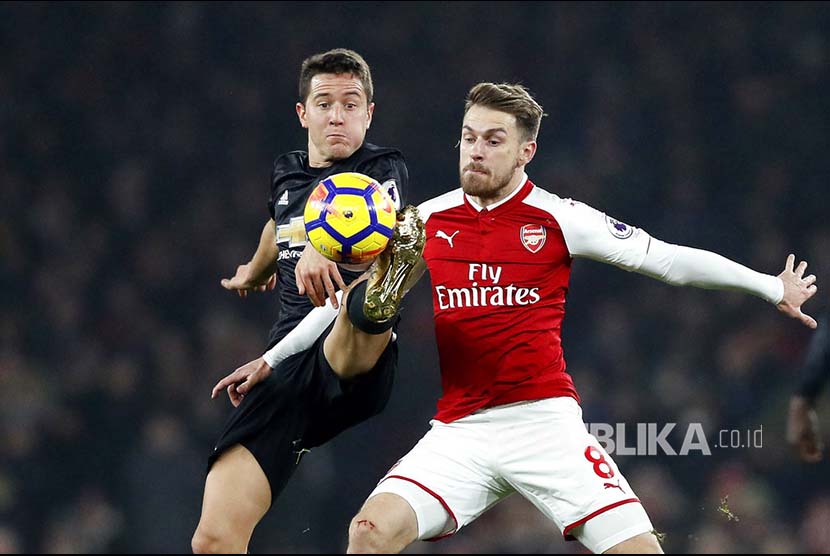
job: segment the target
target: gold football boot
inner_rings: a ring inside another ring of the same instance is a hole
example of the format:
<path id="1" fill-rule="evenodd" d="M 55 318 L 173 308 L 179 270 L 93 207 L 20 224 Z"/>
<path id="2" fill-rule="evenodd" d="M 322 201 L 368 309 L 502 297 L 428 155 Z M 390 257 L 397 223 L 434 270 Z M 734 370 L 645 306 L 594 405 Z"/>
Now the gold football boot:
<path id="1" fill-rule="evenodd" d="M 422 257 L 426 239 L 425 228 L 416 207 L 409 205 L 398 212 L 396 225 L 388 246 L 373 262 L 368 280 L 363 309 L 365 316 L 370 320 L 378 323 L 387 321 L 396 315 L 402 298 L 417 281 L 426 269 Z"/>

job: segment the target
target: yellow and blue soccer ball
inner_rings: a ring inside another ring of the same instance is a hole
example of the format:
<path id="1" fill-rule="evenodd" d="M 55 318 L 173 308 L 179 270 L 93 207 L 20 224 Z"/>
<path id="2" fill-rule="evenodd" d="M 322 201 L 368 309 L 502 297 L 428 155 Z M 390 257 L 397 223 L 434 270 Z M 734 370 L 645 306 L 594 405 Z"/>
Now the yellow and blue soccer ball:
<path id="1" fill-rule="evenodd" d="M 359 173 L 349 172 L 332 175 L 322 180 L 311 193 L 304 209 L 304 221 L 309 243 L 326 258 L 339 263 L 357 264 L 371 261 L 385 249 L 392 235 L 396 219 L 396 213 L 393 200 L 373 178 Z"/>

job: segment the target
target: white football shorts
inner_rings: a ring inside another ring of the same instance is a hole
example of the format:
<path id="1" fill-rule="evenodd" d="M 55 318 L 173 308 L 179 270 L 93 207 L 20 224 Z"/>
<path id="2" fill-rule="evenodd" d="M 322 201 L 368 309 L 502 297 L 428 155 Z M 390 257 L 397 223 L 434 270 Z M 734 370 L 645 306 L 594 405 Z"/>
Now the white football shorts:
<path id="1" fill-rule="evenodd" d="M 405 499 L 416 512 L 419 540 L 435 540 L 453 534 L 510 494 L 517 492 L 529 500 L 558 527 L 567 540 L 577 539 L 594 553 L 601 553 L 621 542 L 654 529 L 645 510 L 612 459 L 585 427 L 580 406 L 570 397 L 560 397 L 506 405 L 481 410 L 451 423 L 433 420 L 431 429 L 412 450 L 394 465 L 370 495 L 393 493 Z"/>

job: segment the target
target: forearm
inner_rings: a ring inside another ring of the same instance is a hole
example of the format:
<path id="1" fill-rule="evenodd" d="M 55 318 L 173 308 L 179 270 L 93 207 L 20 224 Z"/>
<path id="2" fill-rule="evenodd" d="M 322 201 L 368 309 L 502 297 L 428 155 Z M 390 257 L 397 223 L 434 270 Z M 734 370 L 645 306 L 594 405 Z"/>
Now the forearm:
<path id="1" fill-rule="evenodd" d="M 674 285 L 689 285 L 709 289 L 737 290 L 760 297 L 774 304 L 779 304 L 784 294 L 784 284 L 778 277 L 757 272 L 717 254 L 708 251 L 670 244 L 651 238 L 645 258 L 640 267 L 634 270 Z"/>
<path id="2" fill-rule="evenodd" d="M 275 221 L 272 219 L 267 222 L 263 228 L 257 249 L 249 264 L 250 270 L 250 281 L 256 283 L 262 282 L 276 272 L 277 268 L 278 254 L 279 250 L 276 242 Z"/>
<path id="3" fill-rule="evenodd" d="M 273 369 L 283 360 L 297 353 L 309 349 L 337 316 L 338 310 L 333 308 L 329 303 L 315 308 L 293 329 L 279 342 L 265 353 L 263 357 L 268 365 Z M 342 301 L 342 291 L 337 291 L 338 303 Z"/>

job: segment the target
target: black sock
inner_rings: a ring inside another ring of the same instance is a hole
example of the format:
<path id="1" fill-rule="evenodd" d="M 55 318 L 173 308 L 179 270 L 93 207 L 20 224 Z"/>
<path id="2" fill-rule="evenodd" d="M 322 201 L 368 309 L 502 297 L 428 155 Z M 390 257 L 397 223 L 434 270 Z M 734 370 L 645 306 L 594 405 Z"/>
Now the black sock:
<path id="1" fill-rule="evenodd" d="M 363 281 L 349 291 L 347 303 L 347 310 L 348 316 L 351 322 L 355 327 L 364 332 L 375 335 L 380 334 L 392 328 L 397 319 L 393 317 L 383 322 L 379 323 L 371 320 L 364 314 L 363 307 L 365 299 L 367 285 L 367 281 Z"/>

